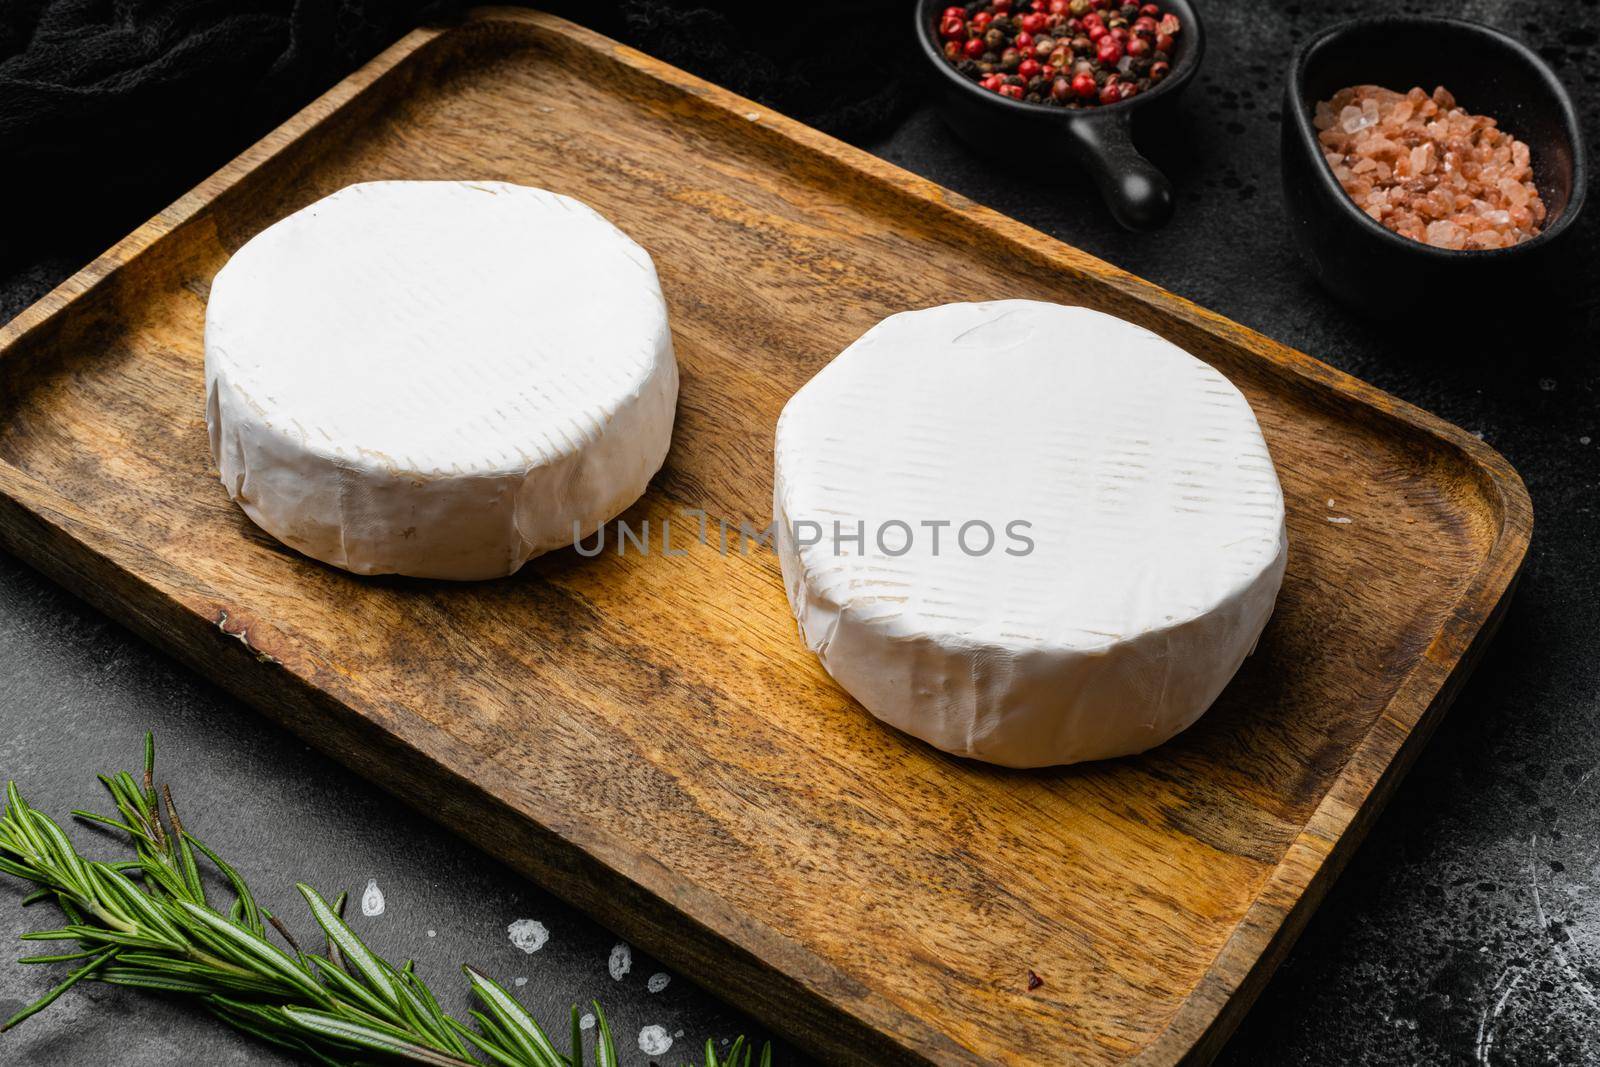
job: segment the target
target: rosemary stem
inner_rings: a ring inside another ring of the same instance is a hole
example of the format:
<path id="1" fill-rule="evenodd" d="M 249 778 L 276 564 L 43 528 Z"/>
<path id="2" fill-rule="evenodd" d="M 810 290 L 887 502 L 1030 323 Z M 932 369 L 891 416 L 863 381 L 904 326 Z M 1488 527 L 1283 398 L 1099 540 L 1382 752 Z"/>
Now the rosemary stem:
<path id="1" fill-rule="evenodd" d="M 75 966 L 63 981 L 0 1026 L 8 1030 L 52 1004 L 79 981 L 91 980 L 170 993 L 210 1010 L 238 1031 L 334 1067 L 403 1062 L 433 1067 L 584 1067 L 586 1053 L 577 1007 L 572 1008 L 571 1052 L 561 1051 L 510 993 L 486 974 L 466 968 L 478 1008 L 470 1012 L 478 1030 L 447 1014 L 409 962 L 398 968 L 369 949 L 343 918 L 344 893 L 330 906 L 310 885 L 298 885 L 327 944 L 327 958 L 306 954 L 278 918 L 262 907 L 238 871 L 183 828 L 169 790 L 155 781 L 153 740 L 146 736 L 144 783 L 125 773 L 101 777 L 123 821 L 76 810 L 74 816 L 118 829 L 129 836 L 135 858 L 107 864 L 85 858 L 55 822 L 29 806 L 13 784 L 7 784 L 0 820 L 0 871 L 37 885 L 23 903 L 53 899 L 66 921 L 62 927 L 24 935 L 26 940 L 77 941 L 79 950 L 26 957 L 22 963 Z M 703 1067 L 771 1067 L 769 1050 L 755 1063 L 742 1038 L 722 1057 L 708 1045 Z M 617 1067 L 615 1041 L 599 1004 L 595 1004 L 596 1028 L 592 1053 L 594 1067 Z M 209 904 L 195 856 L 205 857 L 234 893 L 231 907 Z M 267 922 L 284 936 L 292 955 L 268 941 Z M 162 826 L 163 807 L 171 830 Z"/>

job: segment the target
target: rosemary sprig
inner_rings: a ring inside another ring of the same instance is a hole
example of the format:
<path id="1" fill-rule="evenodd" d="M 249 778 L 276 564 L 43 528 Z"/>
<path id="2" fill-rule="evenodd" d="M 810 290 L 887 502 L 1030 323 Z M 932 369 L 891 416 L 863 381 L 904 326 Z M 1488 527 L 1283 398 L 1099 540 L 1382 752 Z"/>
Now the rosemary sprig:
<path id="1" fill-rule="evenodd" d="M 72 950 L 22 958 L 22 964 L 75 964 L 62 982 L 0 1026 L 7 1031 L 48 1006 L 78 982 L 89 980 L 186 996 L 237 1030 L 324 1065 L 357 1067 L 377 1060 L 443 1067 L 583 1067 L 587 1057 L 577 1005 L 571 1009 L 569 1051 L 563 1052 L 505 988 L 476 969 L 464 968 L 477 1007 L 469 1013 L 475 1029 L 446 1013 L 409 961 L 399 968 L 372 952 L 343 920 L 344 893 L 331 906 L 312 886 L 296 885 L 327 941 L 324 953 L 305 952 L 278 918 L 262 907 L 238 872 L 183 826 L 168 786 L 156 787 L 153 736 L 146 734 L 142 779 L 124 772 L 99 778 L 113 799 L 116 817 L 74 810 L 73 817 L 117 830 L 129 838 L 135 858 L 111 863 L 86 859 L 52 819 L 27 805 L 15 784 L 8 781 L 0 821 L 0 871 L 35 884 L 23 903 L 54 902 L 66 920 L 61 927 L 22 935 L 25 940 L 71 942 Z M 740 1038 L 720 1055 L 708 1040 L 701 1067 L 771 1067 L 771 1048 L 765 1046 L 759 1056 Z M 595 1067 L 614 1067 L 619 1061 L 611 1030 L 598 1003 L 592 1003 L 597 1021 L 591 1061 Z M 209 902 L 198 858 L 207 860 L 230 887 L 232 899 L 224 911 Z M 283 939 L 287 951 L 268 940 L 269 925 Z"/>

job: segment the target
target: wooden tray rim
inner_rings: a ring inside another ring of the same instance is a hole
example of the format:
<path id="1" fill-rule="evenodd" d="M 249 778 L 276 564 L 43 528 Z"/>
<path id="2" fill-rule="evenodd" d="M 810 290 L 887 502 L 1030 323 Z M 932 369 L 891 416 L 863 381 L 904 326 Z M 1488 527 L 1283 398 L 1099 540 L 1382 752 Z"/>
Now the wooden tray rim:
<path id="1" fill-rule="evenodd" d="M 1002 236 L 1021 254 L 1049 267 L 1094 279 L 1251 352 L 1256 357 L 1452 447 L 1477 472 L 1500 525 L 1483 563 L 1458 600 L 1446 623 L 1399 683 L 1392 698 L 1267 879 L 1204 975 L 1165 1029 L 1131 1061 L 1149 1065 L 1208 1060 L 1226 1039 L 1347 859 L 1453 696 L 1449 682 L 1482 644 L 1513 586 L 1531 539 L 1532 503 L 1522 479 L 1497 450 L 1453 424 L 974 201 L 718 86 L 558 17 L 523 8 L 473 8 L 459 23 L 421 27 L 404 36 L 0 328 L 0 357 L 186 223 L 198 218 L 213 201 L 355 102 L 381 79 L 442 37 L 496 23 L 560 35 L 602 52 L 645 75 L 776 132 L 801 149 L 927 204 L 933 210 Z M 822 1001 L 877 1030 L 887 1027 L 931 1049 L 967 1053 L 878 995 L 859 991 L 848 1002 L 828 992 L 856 985 L 849 976 L 784 936 L 729 909 L 715 896 L 589 827 L 585 832 L 541 826 L 653 895 L 730 946 L 767 960 L 781 944 L 788 966 L 778 966 Z M 59 529 L 46 512 L 89 526 L 72 502 L 26 472 L 0 459 L 0 495 Z M 256 657 L 281 681 L 304 684 L 320 695 L 336 696 L 324 679 L 313 684 L 270 655 Z M 392 724 L 380 728 L 409 748 L 412 741 Z M 141 574 L 127 576 L 155 593 Z M 444 775 L 459 777 L 454 768 L 439 764 Z M 94 551 L 64 528 L 62 535 Z"/>

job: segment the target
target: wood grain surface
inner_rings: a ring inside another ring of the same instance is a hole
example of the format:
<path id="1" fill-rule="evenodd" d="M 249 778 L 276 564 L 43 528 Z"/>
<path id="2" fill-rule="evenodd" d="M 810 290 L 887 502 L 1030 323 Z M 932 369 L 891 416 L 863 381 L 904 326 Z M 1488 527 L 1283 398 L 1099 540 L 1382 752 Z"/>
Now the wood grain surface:
<path id="1" fill-rule="evenodd" d="M 1227 1036 L 1431 730 L 1493 624 L 1529 543 L 1531 506 L 1516 473 L 1483 443 L 1397 400 L 924 181 L 600 37 L 539 13 L 485 10 L 458 27 L 416 31 L 0 331 L 0 533 L 6 546 L 367 776 L 836 1063 L 1167 1063 L 1208 1058 Z M 837 352 L 888 313 L 946 302 L 1013 297 L 1084 304 L 1150 327 L 1222 370 L 1254 404 L 1284 483 L 1292 551 L 1280 601 L 1256 654 L 1197 727 L 1146 756 L 1049 772 L 1012 772 L 952 759 L 875 722 L 831 681 L 798 639 L 771 551 L 722 552 L 694 540 L 684 508 L 763 527 L 769 518 L 773 427 L 784 400 Z M 630 521 L 672 520 L 679 556 L 553 553 L 511 579 L 480 584 L 360 579 L 295 556 L 255 529 L 229 501 L 209 460 L 203 419 L 202 325 L 209 280 L 235 248 L 277 218 L 350 182 L 382 178 L 497 179 L 546 187 L 590 202 L 653 253 L 668 300 L 683 383 L 672 456 Z"/>

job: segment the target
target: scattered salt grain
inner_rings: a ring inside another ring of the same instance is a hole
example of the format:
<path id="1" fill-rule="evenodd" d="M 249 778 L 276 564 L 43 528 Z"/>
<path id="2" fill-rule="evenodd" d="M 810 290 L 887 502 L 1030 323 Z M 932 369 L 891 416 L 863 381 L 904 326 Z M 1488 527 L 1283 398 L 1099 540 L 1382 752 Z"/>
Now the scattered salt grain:
<path id="1" fill-rule="evenodd" d="M 647 982 L 647 989 L 651 994 L 662 992 L 669 984 L 671 979 L 669 974 L 659 972 L 650 976 Z"/>
<path id="2" fill-rule="evenodd" d="M 658 1025 L 649 1025 L 640 1030 L 638 1041 L 638 1048 L 647 1055 L 662 1055 L 669 1051 L 673 1043 L 673 1037 L 662 1027 Z"/>
<path id="3" fill-rule="evenodd" d="M 433 928 L 426 931 L 428 937 L 433 938 L 437 936 L 437 932 Z"/>
<path id="4" fill-rule="evenodd" d="M 522 987 L 526 985 L 529 979 L 523 975 L 518 977 L 514 978 L 514 985 L 518 987 Z"/>
<path id="5" fill-rule="evenodd" d="M 363 915 L 370 917 L 381 916 L 385 911 L 386 905 L 385 898 L 375 879 L 370 879 L 363 892 L 361 900 L 361 908 Z"/>
<path id="6" fill-rule="evenodd" d="M 596 1019 L 593 1013 L 584 1013 L 580 1018 L 579 1024 L 581 1029 L 585 1030 L 589 1030 L 594 1028 L 596 1024 Z"/>
<path id="7" fill-rule="evenodd" d="M 631 947 L 625 943 L 619 943 L 611 949 L 608 961 L 608 970 L 613 980 L 619 981 L 631 971 L 632 961 Z"/>
<path id="8" fill-rule="evenodd" d="M 1330 516 L 1325 519 L 1330 523 L 1342 525 L 1352 523 L 1354 520 L 1348 517 L 1336 516 Z"/>
<path id="9" fill-rule="evenodd" d="M 1557 381 L 1551 378 L 1542 378 L 1539 382 L 1539 388 L 1544 392 L 1554 391 L 1557 387 Z"/>
<path id="10" fill-rule="evenodd" d="M 529 919 L 519 919 L 510 924 L 507 929 L 511 941 L 519 949 L 525 953 L 531 954 L 540 950 L 549 941 L 549 932 L 541 922 Z"/>

